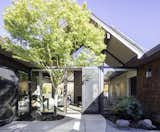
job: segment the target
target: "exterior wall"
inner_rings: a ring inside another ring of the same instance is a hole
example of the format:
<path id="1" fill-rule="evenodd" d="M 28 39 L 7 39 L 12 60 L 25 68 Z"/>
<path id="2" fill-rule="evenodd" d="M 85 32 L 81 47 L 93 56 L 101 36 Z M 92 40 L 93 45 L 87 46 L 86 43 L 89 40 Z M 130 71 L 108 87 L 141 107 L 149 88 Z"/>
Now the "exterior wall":
<path id="1" fill-rule="evenodd" d="M 83 114 L 96 114 L 100 113 L 101 106 L 100 103 L 100 97 L 103 91 L 103 85 L 104 87 L 103 83 L 104 79 L 103 78 L 103 73 L 102 69 L 101 69 L 97 67 L 83 67 L 82 70 L 82 83 L 83 81 L 82 90 L 82 110 Z"/>
<path id="2" fill-rule="evenodd" d="M 138 74 L 138 88 L 137 92 L 138 92 L 137 96 L 139 100 L 140 100 L 143 105 L 146 112 L 153 115 L 160 115 L 160 60 L 158 59 L 143 65 L 139 67 Z M 148 78 L 146 78 L 146 72 L 148 68 L 151 68 L 152 74 L 152 76 Z"/>
<path id="3" fill-rule="evenodd" d="M 111 97 L 115 97 L 126 96 L 127 94 L 127 81 L 126 74 L 121 74 L 123 75 L 118 76 L 110 81 L 110 86 L 109 84 L 110 91 L 110 95 Z"/>
<path id="4" fill-rule="evenodd" d="M 126 72 L 112 79 L 109 83 L 109 95 L 110 101 L 114 101 L 114 99 L 116 99 L 118 97 L 129 96 L 130 94 L 130 90 L 129 79 L 132 77 L 137 76 L 137 72 L 135 71 L 130 71 Z"/>

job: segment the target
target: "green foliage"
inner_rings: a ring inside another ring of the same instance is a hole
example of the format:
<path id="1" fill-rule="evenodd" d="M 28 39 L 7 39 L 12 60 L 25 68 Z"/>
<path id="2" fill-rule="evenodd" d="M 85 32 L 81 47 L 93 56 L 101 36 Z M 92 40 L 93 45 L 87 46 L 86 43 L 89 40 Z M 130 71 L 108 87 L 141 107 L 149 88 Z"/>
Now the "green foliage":
<path id="1" fill-rule="evenodd" d="M 13 52 L 15 56 L 21 59 L 34 62 L 40 67 L 46 69 L 50 76 L 53 83 L 53 87 L 56 88 L 59 83 L 63 80 L 63 76 L 64 74 L 63 70 L 51 70 L 50 67 L 64 67 L 97 65 L 101 65 L 106 57 L 100 53 L 105 48 L 104 39 L 105 34 L 103 30 L 98 26 L 96 26 L 90 22 L 90 12 L 86 9 L 86 5 L 80 6 L 72 0 L 15 0 L 12 5 L 5 10 L 4 16 L 4 20 L 5 28 L 10 34 L 12 38 L 12 43 L 8 43 L 5 48 Z M 90 52 L 85 52 L 81 53 L 78 57 L 75 58 L 71 55 L 76 51 L 82 46 L 86 48 Z"/>
<path id="2" fill-rule="evenodd" d="M 141 118 L 142 118 L 143 114 L 142 107 L 138 100 L 133 97 L 121 97 L 123 98 L 119 98 L 119 99 L 115 105 L 113 111 L 114 109 L 114 113 L 120 118 L 126 119 L 137 120 Z"/>
<path id="3" fill-rule="evenodd" d="M 28 76 L 25 72 L 19 71 L 18 75 L 19 79 L 19 81 L 27 81 L 28 80 Z"/>
<path id="4" fill-rule="evenodd" d="M 82 66 L 86 65 L 86 60 L 91 56 L 95 55 L 94 59 L 87 65 L 96 64 L 100 65 L 104 60 L 104 55 L 101 54 L 101 52 L 105 47 L 103 40 L 104 40 L 104 32 L 101 28 L 97 27 L 90 22 L 90 14 L 87 10 L 85 4 L 81 7 L 72 0 L 64 0 L 66 1 L 58 0 L 51 0 L 47 1 L 41 0 L 16 0 L 10 7 L 6 9 L 4 16 L 5 29 L 9 31 L 12 37 L 16 43 L 16 45 L 9 45 L 8 49 L 11 49 L 19 57 L 27 59 L 25 60 L 30 60 L 38 64 L 43 67 L 46 66 L 56 66 L 60 67 L 69 66 Z M 86 47 L 90 52 L 90 54 L 87 53 L 84 55 L 75 59 L 70 55 L 82 46 Z M 28 45 L 28 49 L 23 47 L 24 43 Z M 97 62 L 99 63 L 92 63 Z"/>

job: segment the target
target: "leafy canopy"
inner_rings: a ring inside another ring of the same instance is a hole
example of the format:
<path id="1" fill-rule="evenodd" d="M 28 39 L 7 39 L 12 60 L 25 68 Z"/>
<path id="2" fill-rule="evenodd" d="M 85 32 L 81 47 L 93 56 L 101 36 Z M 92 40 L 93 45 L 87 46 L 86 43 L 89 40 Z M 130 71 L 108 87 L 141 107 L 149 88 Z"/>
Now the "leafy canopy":
<path id="1" fill-rule="evenodd" d="M 72 0 L 15 0 L 12 5 L 5 10 L 4 18 L 5 28 L 11 35 L 13 44 L 8 44 L 7 49 L 12 51 L 16 56 L 26 60 L 35 62 L 42 67 L 49 67 L 53 66 L 60 67 L 70 66 L 101 65 L 105 57 L 100 52 L 105 48 L 104 39 L 104 32 L 99 26 L 95 26 L 90 20 L 90 14 L 85 5 L 80 6 Z M 79 54 L 78 57 L 73 57 L 73 53 L 82 47 L 87 49 Z"/>

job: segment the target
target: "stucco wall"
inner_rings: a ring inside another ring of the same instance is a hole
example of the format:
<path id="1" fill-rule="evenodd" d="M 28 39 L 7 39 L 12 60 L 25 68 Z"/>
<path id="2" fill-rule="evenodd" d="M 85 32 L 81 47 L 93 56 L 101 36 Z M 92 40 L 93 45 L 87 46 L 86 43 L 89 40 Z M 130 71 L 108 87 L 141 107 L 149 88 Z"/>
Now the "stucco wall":
<path id="1" fill-rule="evenodd" d="M 114 98 L 115 97 L 126 96 L 127 94 L 127 83 L 126 74 L 125 73 L 123 74 L 118 76 L 111 80 L 109 86 L 109 95 L 112 99 L 112 96 Z"/>
<path id="2" fill-rule="evenodd" d="M 129 72 L 125 72 L 120 75 L 119 75 L 115 77 L 111 80 L 108 82 L 109 86 L 109 96 L 110 100 L 114 99 L 113 100 L 119 97 L 128 96 L 130 95 L 130 89 L 129 82 L 129 78 L 133 77 L 137 75 L 137 72 L 135 71 L 127 71 Z"/>

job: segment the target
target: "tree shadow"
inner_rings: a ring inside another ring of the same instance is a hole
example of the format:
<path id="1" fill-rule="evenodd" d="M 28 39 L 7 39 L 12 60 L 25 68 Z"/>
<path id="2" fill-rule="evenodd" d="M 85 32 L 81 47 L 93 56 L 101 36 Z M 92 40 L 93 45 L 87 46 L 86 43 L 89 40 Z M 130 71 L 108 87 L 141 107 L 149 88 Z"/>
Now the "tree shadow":
<path id="1" fill-rule="evenodd" d="M 81 113 L 84 114 L 102 114 L 103 112 L 104 104 L 103 100 L 104 102 L 103 98 L 104 99 L 103 95 L 104 97 L 103 93 L 104 92 L 100 93 L 100 95 L 96 97 L 96 99 L 92 101 L 90 105 Z"/>
<path id="2" fill-rule="evenodd" d="M 77 132 L 83 132 L 84 130 L 84 125 L 82 119 L 77 119 L 70 117 L 65 117 L 64 119 L 55 121 L 15 121 L 0 128 L 0 131 L 5 130 L 3 131 L 8 131 L 8 132 L 17 130 L 25 132 L 33 131 L 36 132 L 47 132 L 60 131 Z"/>

